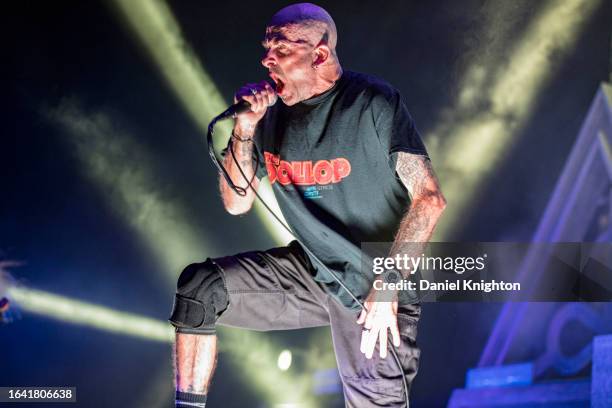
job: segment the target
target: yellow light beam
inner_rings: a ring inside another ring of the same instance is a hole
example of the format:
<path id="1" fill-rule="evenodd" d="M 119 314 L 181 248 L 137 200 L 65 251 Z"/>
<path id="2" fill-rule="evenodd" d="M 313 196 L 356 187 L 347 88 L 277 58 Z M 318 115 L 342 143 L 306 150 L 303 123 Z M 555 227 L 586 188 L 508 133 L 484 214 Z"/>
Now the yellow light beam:
<path id="1" fill-rule="evenodd" d="M 179 25 L 165 1 L 157 0 L 113 0 L 112 2 L 131 31 L 147 51 L 183 107 L 204 135 L 207 131 L 208 124 L 213 117 L 227 108 L 229 102 L 224 100 L 211 78 L 192 49 L 183 36 Z M 270 214 L 256 201 L 254 209 L 268 232 L 279 245 L 285 245 L 292 239 Z M 214 141 L 217 151 L 225 146 L 231 131 L 231 122 L 225 121 L 217 124 Z M 279 210 L 267 180 L 261 187 L 262 196 L 274 207 Z M 283 216 L 278 210 L 277 215 Z"/>
<path id="2" fill-rule="evenodd" d="M 74 324 L 152 341 L 173 344 L 175 336 L 174 328 L 167 322 L 119 311 L 106 307 L 39 290 L 17 286 L 5 288 L 8 296 L 19 308 L 31 313 Z M 296 376 L 278 369 L 277 360 L 279 347 L 269 339 L 254 332 L 222 327 L 219 331 L 221 353 L 228 352 L 228 356 L 236 366 L 240 367 L 240 373 L 248 383 L 253 385 L 267 401 L 282 403 L 297 403 L 304 408 L 314 408 L 316 405 L 311 395 L 312 389 L 312 378 L 310 371 L 306 375 Z"/>
<path id="3" fill-rule="evenodd" d="M 177 272 L 192 261 L 200 260 L 211 247 L 201 237 L 186 220 L 179 203 L 156 188 L 151 172 L 153 165 L 141 146 L 134 142 L 134 138 L 118 129 L 104 112 L 86 113 L 73 99 L 45 112 L 47 117 L 64 128 L 70 135 L 78 157 L 88 170 L 89 175 L 108 197 L 118 214 L 130 224 L 160 261 L 165 263 L 171 285 L 175 285 Z M 310 376 L 296 376 L 286 372 L 281 374 L 276 366 L 277 354 L 268 339 L 257 332 L 220 328 L 221 350 L 229 351 L 228 355 L 233 364 L 240 369 L 240 373 L 266 400 L 284 402 L 298 401 L 305 407 L 315 406 L 309 393 Z M 56 318 L 67 319 L 76 323 L 87 323 L 86 313 L 93 312 L 92 323 L 98 327 L 117 332 L 125 329 L 120 320 L 123 315 L 118 312 L 103 312 L 103 308 L 83 308 L 84 312 L 75 316 L 71 314 L 80 304 L 51 297 L 56 303 L 41 294 L 41 303 L 35 303 L 35 296 L 21 297 L 29 311 L 44 313 L 50 305 L 56 304 L 58 309 L 49 313 Z M 292 390 L 288 392 L 279 391 L 279 383 L 283 390 Z"/>
<path id="4" fill-rule="evenodd" d="M 168 323 L 137 315 L 118 311 L 105 307 L 60 296 L 43 291 L 19 287 L 10 287 L 7 292 L 10 299 L 14 299 L 20 308 L 31 313 L 42 315 L 59 320 L 103 330 L 119 334 L 150 340 L 168 343 L 174 340 L 174 330 Z"/>
<path id="5" fill-rule="evenodd" d="M 223 327 L 221 331 L 220 343 L 232 351 L 228 356 L 233 362 L 236 367 L 240 367 L 241 374 L 245 381 L 253 385 L 265 400 L 274 403 L 295 404 L 301 408 L 313 408 L 317 406 L 316 402 L 313 396 L 313 370 L 306 370 L 300 374 L 280 370 L 277 365 L 278 354 L 282 347 L 270 341 L 267 337 L 263 337 L 251 331 Z"/>
<path id="6" fill-rule="evenodd" d="M 45 112 L 48 118 L 63 128 L 69 135 L 69 140 L 88 175 L 100 189 L 118 215 L 134 229 L 157 257 L 159 263 L 167 273 L 164 274 L 170 287 L 176 286 L 176 277 L 182 268 L 191 262 L 198 261 L 204 256 L 205 252 L 214 250 L 215 246 L 194 231 L 186 216 L 182 205 L 178 199 L 162 189 L 153 171 L 155 167 L 153 161 L 141 145 L 135 142 L 135 138 L 117 128 L 109 116 L 101 112 L 90 113 L 85 111 L 73 100 L 66 100 L 56 107 Z"/>
<path id="7" fill-rule="evenodd" d="M 550 0 L 511 50 L 509 56 L 496 64 L 486 60 L 486 65 L 476 64 L 468 70 L 455 108 L 450 111 L 428 137 L 434 141 L 431 153 L 441 180 L 443 189 L 449 203 L 446 213 L 433 239 L 442 241 L 455 230 L 465 218 L 469 205 L 476 197 L 494 164 L 502 159 L 513 143 L 512 136 L 518 133 L 525 125 L 538 96 L 559 67 L 559 59 L 573 48 L 582 30 L 600 4 L 599 0 Z M 490 66 L 494 66 L 496 78 L 488 85 Z M 487 109 L 474 109 L 486 105 Z"/>

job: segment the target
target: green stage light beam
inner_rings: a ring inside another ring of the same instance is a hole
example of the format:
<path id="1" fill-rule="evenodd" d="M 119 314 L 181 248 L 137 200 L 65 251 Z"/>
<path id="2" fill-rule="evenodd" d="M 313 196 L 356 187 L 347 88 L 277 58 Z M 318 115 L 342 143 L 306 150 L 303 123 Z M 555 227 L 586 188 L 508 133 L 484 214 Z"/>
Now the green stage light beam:
<path id="1" fill-rule="evenodd" d="M 305 368 L 301 374 L 294 374 L 291 370 L 285 371 L 278 368 L 278 357 L 283 348 L 266 338 L 259 335 L 255 332 L 244 330 L 223 327 L 221 333 L 220 344 L 224 346 L 227 350 L 231 350 L 230 358 L 236 367 L 240 368 L 241 374 L 245 381 L 253 385 L 263 398 L 273 404 L 293 404 L 297 407 L 304 408 L 314 408 L 318 406 L 312 395 L 313 389 L 313 376 L 314 370 L 309 367 Z"/>
<path id="2" fill-rule="evenodd" d="M 175 336 L 174 328 L 167 322 L 120 311 L 106 307 L 39 290 L 17 286 L 12 286 L 6 289 L 6 294 L 21 309 L 30 313 L 73 324 L 156 342 L 173 343 Z M 230 352 L 229 358 L 241 369 L 241 375 L 258 390 L 265 399 L 274 403 L 293 403 L 302 408 L 315 408 L 316 404 L 310 395 L 312 384 L 312 372 L 298 376 L 282 371 L 277 367 L 278 351 L 280 347 L 274 344 L 268 339 L 254 332 L 227 328 L 219 328 L 220 348 L 221 353 Z"/>
<path id="3" fill-rule="evenodd" d="M 200 260 L 206 248 L 210 248 L 193 229 L 180 210 L 180 203 L 173 202 L 161 192 L 154 189 L 151 161 L 133 137 L 113 126 L 111 118 L 102 112 L 86 113 L 73 99 L 45 112 L 48 118 L 62 127 L 70 136 L 78 157 L 88 170 L 88 174 L 107 196 L 118 214 L 130 224 L 160 261 L 165 261 L 173 286 L 180 266 L 184 266 L 191 261 Z M 292 402 L 299 398 L 300 407 L 312 407 L 316 406 L 308 394 L 309 377 L 305 375 L 297 376 L 287 372 L 280 373 L 277 367 L 277 348 L 264 336 L 259 333 L 233 329 L 219 328 L 221 350 L 229 351 L 228 356 L 247 384 L 251 384 L 268 401 Z M 279 391 L 278 384 L 284 389 L 291 392 Z M 250 366 L 245 368 L 245 362 L 249 362 Z M 37 308 L 38 313 L 45 308 Z"/>
<path id="4" fill-rule="evenodd" d="M 147 51 L 181 104 L 203 134 L 207 132 L 208 124 L 213 117 L 226 109 L 228 102 L 223 99 L 214 82 L 182 34 L 180 27 L 167 3 L 160 0 L 111 0 L 113 4 L 131 31 Z M 280 245 L 286 245 L 292 238 L 256 199 L 254 207 L 256 213 L 275 242 Z M 231 132 L 231 122 L 225 121 L 217 125 L 214 141 L 217 151 L 225 146 Z M 276 209 L 278 215 L 282 217 L 268 181 L 264 181 L 261 186 L 262 197 Z"/>
<path id="5" fill-rule="evenodd" d="M 116 213 L 132 227 L 146 243 L 166 272 L 167 283 L 173 287 L 176 283 L 176 275 L 187 264 L 201 259 L 206 250 L 211 251 L 216 248 L 213 244 L 203 239 L 201 235 L 194 231 L 187 219 L 180 201 L 163 191 L 156 182 L 153 160 L 140 144 L 135 142 L 136 138 L 117 128 L 107 114 L 100 112 L 89 113 L 84 111 L 75 100 L 65 100 L 58 106 L 45 112 L 47 117 L 66 131 L 77 156 L 90 177 L 108 199 Z"/>
<path id="6" fill-rule="evenodd" d="M 153 178 L 148 169 L 153 165 L 139 146 L 133 144 L 131 136 L 113 126 L 110 117 L 103 113 L 86 113 L 73 101 L 66 101 L 58 107 L 47 112 L 47 116 L 69 133 L 78 157 L 88 170 L 89 175 L 105 192 L 117 212 L 131 224 L 161 262 L 165 262 L 173 285 L 176 280 L 176 273 L 191 260 L 198 260 L 207 246 L 186 221 L 180 209 L 180 203 L 173 202 L 154 189 Z M 230 359 L 245 377 L 245 381 L 250 384 L 270 402 L 283 397 L 291 401 L 298 395 L 301 403 L 306 404 L 308 400 L 306 381 L 287 373 L 279 374 L 276 364 L 278 353 L 274 352 L 269 340 L 259 333 L 219 328 L 222 350 L 229 350 Z M 59 303 L 60 310 L 72 310 L 74 304 Z M 290 393 L 279 392 L 277 385 L 282 384 Z M 245 369 L 245 360 L 253 365 Z M 68 317 L 69 313 L 62 313 L 61 317 Z M 32 297 L 26 299 L 31 306 Z M 245 348 L 244 343 L 254 347 Z M 138 167 L 134 167 L 133 163 L 138 163 Z M 130 161 L 125 155 L 129 153 Z M 39 312 L 45 308 L 37 308 Z"/>
<path id="7" fill-rule="evenodd" d="M 7 290 L 9 298 L 15 301 L 20 308 L 28 312 L 75 324 L 91 327 L 110 332 L 158 342 L 170 343 L 174 338 L 174 330 L 168 323 L 145 317 L 115 310 L 102 306 L 77 300 L 43 291 L 26 288 L 19 286 L 14 286 Z"/>
<path id="8" fill-rule="evenodd" d="M 442 182 L 442 188 L 449 204 L 444 217 L 438 227 L 433 240 L 442 241 L 456 229 L 464 219 L 470 203 L 474 200 L 493 166 L 502 159 L 513 143 L 512 137 L 523 129 L 542 90 L 559 67 L 560 57 L 571 51 L 586 24 L 602 2 L 596 0 L 567 0 L 563 1 L 549 1 L 508 54 L 508 58 L 496 63 L 491 60 L 484 64 L 477 64 L 469 68 L 461 87 L 455 108 L 445 111 L 439 124 L 427 137 L 432 140 L 431 156 L 436 163 L 436 169 Z"/>

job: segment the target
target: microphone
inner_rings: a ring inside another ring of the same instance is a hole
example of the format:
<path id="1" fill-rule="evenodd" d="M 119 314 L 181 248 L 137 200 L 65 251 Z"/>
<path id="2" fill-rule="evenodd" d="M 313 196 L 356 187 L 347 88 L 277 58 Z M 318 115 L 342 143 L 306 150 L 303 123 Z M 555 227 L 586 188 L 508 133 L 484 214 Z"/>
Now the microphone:
<path id="1" fill-rule="evenodd" d="M 250 103 L 243 99 L 232 105 L 214 119 L 217 121 L 225 119 L 231 117 L 235 117 L 235 116 L 249 111 L 251 107 Z M 278 100 L 278 96 L 275 93 L 275 99 L 267 106 L 269 107 L 273 106 Z"/>
<path id="2" fill-rule="evenodd" d="M 219 121 L 220 120 L 235 116 L 249 111 L 251 107 L 250 103 L 243 99 L 238 102 L 232 105 L 223 112 L 217 117 Z"/>

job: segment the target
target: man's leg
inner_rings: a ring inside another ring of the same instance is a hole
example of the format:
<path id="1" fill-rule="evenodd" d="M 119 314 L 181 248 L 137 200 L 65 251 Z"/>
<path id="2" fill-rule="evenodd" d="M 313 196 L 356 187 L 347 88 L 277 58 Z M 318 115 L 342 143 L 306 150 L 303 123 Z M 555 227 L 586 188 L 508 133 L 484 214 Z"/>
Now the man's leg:
<path id="1" fill-rule="evenodd" d="M 217 350 L 217 335 L 201 335 L 182 333 L 177 332 L 175 346 L 176 384 L 176 391 L 183 393 L 190 393 L 203 395 L 207 395 L 211 380 L 216 366 Z"/>
<path id="2" fill-rule="evenodd" d="M 373 357 L 368 360 L 360 350 L 360 346 L 362 326 L 356 323 L 358 312 L 350 311 L 330 298 L 329 303 L 331 329 L 338 367 L 343 384 L 346 406 L 352 408 L 378 408 L 382 407 L 391 408 L 405 408 L 409 406 L 405 400 L 402 376 L 406 378 L 409 388 L 417 372 L 420 354 L 416 343 L 417 327 L 420 311 L 420 305 L 410 305 L 400 306 L 398 313 L 398 323 L 402 345 L 396 350 L 402 366 L 401 370 L 390 352 L 384 360 L 379 357 L 379 344 L 377 343 Z"/>
<path id="3" fill-rule="evenodd" d="M 176 379 L 176 407 L 204 407 L 209 387 L 215 367 L 217 355 L 216 320 L 227 307 L 229 299 L 221 271 L 213 261 L 209 260 L 202 263 L 191 264 L 183 270 L 178 281 L 174 306 L 170 320 L 176 328 L 175 355 Z"/>
<path id="4" fill-rule="evenodd" d="M 177 297 L 171 320 L 177 328 L 175 351 L 177 401 L 188 398 L 181 407 L 196 407 L 206 399 L 216 363 L 217 341 L 214 329 L 216 324 L 259 330 L 282 330 L 329 325 L 328 313 L 325 307 L 327 295 L 319 284 L 312 279 L 312 266 L 300 246 L 295 242 L 286 247 L 276 248 L 266 251 L 249 252 L 190 265 L 182 273 L 177 286 Z"/>

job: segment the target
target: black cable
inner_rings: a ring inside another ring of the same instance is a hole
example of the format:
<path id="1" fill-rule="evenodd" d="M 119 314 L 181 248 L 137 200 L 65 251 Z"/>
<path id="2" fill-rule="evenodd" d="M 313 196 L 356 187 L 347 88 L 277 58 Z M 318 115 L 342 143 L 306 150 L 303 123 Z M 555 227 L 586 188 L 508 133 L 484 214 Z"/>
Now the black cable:
<path id="1" fill-rule="evenodd" d="M 321 265 L 361 308 L 361 309 L 367 313 L 368 309 L 334 272 L 333 272 L 311 251 L 275 213 L 252 186 L 252 182 L 255 178 L 257 170 L 260 160 L 254 140 L 249 143 L 253 143 L 253 151 L 256 157 L 256 165 L 253 176 L 250 180 L 246 175 L 237 160 L 233 150 L 233 141 L 230 139 L 228 146 L 235 164 L 243 178 L 248 184 L 244 188 L 236 185 L 225 168 L 219 161 L 215 153 L 212 139 L 214 131 L 214 127 L 221 115 L 214 118 L 208 126 L 207 142 L 210 156 L 214 164 L 225 179 L 229 187 L 242 197 L 246 196 L 248 188 L 252 188 L 251 189 L 259 201 L 287 232 L 295 238 L 295 239 L 310 256 L 314 260 Z M 399 369 L 403 384 L 406 408 L 409 408 L 409 389 L 402 365 L 397 354 L 397 351 L 390 337 L 388 339 L 389 349 Z"/>
<path id="2" fill-rule="evenodd" d="M 252 183 L 256 176 L 256 170 L 254 170 L 253 175 L 250 180 L 248 180 L 241 167 L 238 162 L 233 149 L 233 141 L 231 138 L 228 146 L 231 153 L 232 157 L 244 179 L 247 181 L 247 185 L 244 189 L 241 187 L 237 187 L 240 189 L 245 191 L 245 196 L 246 194 L 246 190 L 250 187 L 256 194 L 256 189 L 252 188 Z M 257 169 L 259 166 L 260 161 L 259 159 L 259 155 L 256 154 L 256 163 L 254 168 Z M 254 146 L 254 142 L 252 142 L 253 144 Z"/>

